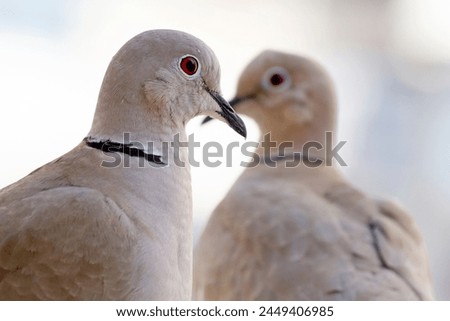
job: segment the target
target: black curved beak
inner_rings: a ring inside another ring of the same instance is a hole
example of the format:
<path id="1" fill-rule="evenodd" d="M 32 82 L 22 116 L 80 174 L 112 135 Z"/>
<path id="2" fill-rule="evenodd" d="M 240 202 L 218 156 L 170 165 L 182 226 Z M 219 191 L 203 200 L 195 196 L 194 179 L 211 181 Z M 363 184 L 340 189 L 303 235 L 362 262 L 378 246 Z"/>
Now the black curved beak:
<path id="1" fill-rule="evenodd" d="M 206 117 L 202 120 L 201 125 L 205 124 L 212 120 L 213 120 L 213 118 L 209 116 L 204 116 Z"/>
<path id="2" fill-rule="evenodd" d="M 228 104 L 232 107 L 234 107 L 241 102 L 248 99 L 253 98 L 250 96 L 247 96 L 243 97 L 236 97 L 231 100 Z M 213 120 L 213 118 L 209 116 L 206 116 L 203 120 L 201 124 L 202 125 L 207 123 L 212 120 Z M 220 97 L 223 99 L 221 96 Z"/>
<path id="3" fill-rule="evenodd" d="M 207 86 L 206 89 L 211 96 L 218 104 L 221 110 L 216 112 L 222 116 L 229 125 L 234 130 L 245 138 L 247 134 L 245 125 L 241 118 L 239 117 L 230 105 L 219 93 L 209 89 Z M 204 119 L 202 123 L 208 122 Z"/>

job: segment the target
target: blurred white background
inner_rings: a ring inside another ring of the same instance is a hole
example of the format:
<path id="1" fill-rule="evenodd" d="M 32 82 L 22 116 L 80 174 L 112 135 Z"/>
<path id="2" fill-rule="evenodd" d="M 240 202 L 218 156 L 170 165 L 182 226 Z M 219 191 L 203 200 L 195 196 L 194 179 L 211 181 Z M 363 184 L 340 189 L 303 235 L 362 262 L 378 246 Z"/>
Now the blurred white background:
<path id="1" fill-rule="evenodd" d="M 396 199 L 406 207 L 415 218 L 423 234 L 429 250 L 432 272 L 439 299 L 450 299 L 450 79 L 450 2 L 443 0 L 308 0 L 148 1 L 118 1 L 0 0 L 0 133 L 2 141 L 0 167 L 0 188 L 14 182 L 34 169 L 66 152 L 79 143 L 89 130 L 101 81 L 111 57 L 131 37 L 145 30 L 160 28 L 180 29 L 199 37 L 215 51 L 222 66 L 222 89 L 225 97 L 232 98 L 239 74 L 246 64 L 262 50 L 271 48 L 314 57 L 327 68 L 335 81 L 339 100 L 339 139 L 348 141 L 340 153 L 349 166 L 341 169 L 354 184 L 373 196 Z M 236 150 L 234 167 L 192 168 L 194 197 L 195 231 L 197 236 L 210 213 L 242 171 L 237 165 L 243 157 Z M 188 132 L 195 132 L 196 141 L 216 141 L 225 144 L 241 139 L 226 126 L 218 123 L 200 127 L 198 118 L 188 125 Z M 258 140 L 258 130 L 250 119 L 246 118 L 250 140 Z M 195 159 L 201 160 L 201 150 L 196 150 Z"/>

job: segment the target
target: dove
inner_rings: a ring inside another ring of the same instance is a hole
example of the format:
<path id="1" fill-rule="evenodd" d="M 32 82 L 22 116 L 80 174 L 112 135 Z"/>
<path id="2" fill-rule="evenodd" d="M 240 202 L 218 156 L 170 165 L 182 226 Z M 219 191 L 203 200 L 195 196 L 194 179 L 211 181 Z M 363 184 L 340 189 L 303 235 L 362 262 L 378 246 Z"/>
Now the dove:
<path id="1" fill-rule="evenodd" d="M 103 80 L 91 129 L 80 144 L 67 153 L 0 191 L 0 300 L 188 300 L 192 296 L 192 202 L 190 173 L 186 148 L 175 148 L 186 140 L 185 123 L 198 114 L 210 115 L 228 123 L 236 132 L 245 136 L 245 125 L 220 93 L 220 68 L 215 54 L 204 42 L 184 32 L 172 30 L 150 30 L 137 35 L 123 45 L 111 60 Z"/>
<path id="2" fill-rule="evenodd" d="M 194 279 L 193 298 L 198 300 L 430 300 L 435 297 L 430 275 L 425 244 L 412 217 L 395 202 L 374 199 L 360 191 L 344 178 L 338 168 L 338 156 L 330 145 L 330 135 L 336 132 L 337 102 L 332 80 L 322 66 L 308 58 L 281 52 L 268 50 L 263 52 L 247 65 L 239 78 L 236 96 L 230 103 L 238 113 L 251 117 L 257 122 L 262 134 L 261 142 L 247 167 L 212 213 L 196 245 L 194 256 Z"/>

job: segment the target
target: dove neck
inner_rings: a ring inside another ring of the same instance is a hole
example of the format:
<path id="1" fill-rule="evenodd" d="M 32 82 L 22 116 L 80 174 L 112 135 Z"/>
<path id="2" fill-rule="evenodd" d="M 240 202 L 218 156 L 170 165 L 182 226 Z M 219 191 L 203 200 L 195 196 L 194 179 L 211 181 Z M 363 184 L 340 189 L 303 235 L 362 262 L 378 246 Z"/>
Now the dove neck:
<path id="1" fill-rule="evenodd" d="M 178 125 L 169 115 L 163 115 L 150 111 L 149 105 L 143 104 L 128 104 L 125 100 L 118 104 L 106 104 L 99 100 L 91 129 L 88 135 L 91 139 L 99 141 L 109 141 L 122 144 L 130 144 L 137 146 L 145 152 L 157 155 L 161 155 L 167 146 L 171 146 L 174 141 L 179 141 L 183 142 L 187 141 L 184 123 L 180 121 Z"/>
<path id="2" fill-rule="evenodd" d="M 275 130 L 269 130 L 265 131 L 261 128 L 262 133 L 259 146 L 255 152 L 264 157 L 284 155 L 292 153 L 298 153 L 325 160 L 327 159 L 327 151 L 332 146 L 327 146 L 333 143 L 329 140 L 336 139 L 334 126 L 329 126 L 329 130 L 324 130 L 323 125 L 319 128 L 315 128 L 304 126 L 300 128 L 292 126 L 280 126 Z"/>

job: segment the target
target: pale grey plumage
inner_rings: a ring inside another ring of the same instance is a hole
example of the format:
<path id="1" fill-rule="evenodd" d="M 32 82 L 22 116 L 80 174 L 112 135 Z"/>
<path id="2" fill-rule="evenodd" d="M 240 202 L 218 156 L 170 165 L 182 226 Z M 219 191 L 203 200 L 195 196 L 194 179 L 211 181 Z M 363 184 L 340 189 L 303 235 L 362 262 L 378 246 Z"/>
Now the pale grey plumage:
<path id="1" fill-rule="evenodd" d="M 424 244 L 412 218 L 393 203 L 373 200 L 353 187 L 342 177 L 334 166 L 309 167 L 302 165 L 286 169 L 288 158 L 278 160 L 276 169 L 263 165 L 246 169 L 214 211 L 197 245 L 194 257 L 194 298 L 212 300 L 426 300 L 434 298 Z M 325 131 L 335 131 L 335 100 L 332 84 L 322 68 L 309 59 L 277 52 L 267 51 L 258 56 L 243 72 L 238 85 L 236 110 L 250 116 L 256 120 L 263 134 L 270 131 L 277 145 L 292 140 L 295 151 L 300 151 L 305 142 L 314 141 L 324 144 Z M 269 83 L 271 74 L 267 75 L 267 70 L 272 70 L 289 80 L 289 84 L 279 90 L 276 78 L 272 89 Z M 311 155 L 329 161 L 329 156 L 322 150 L 310 149 Z M 260 148 L 256 153 L 263 158 L 269 154 Z"/>
<path id="2" fill-rule="evenodd" d="M 171 143 L 178 133 L 180 141 L 185 141 L 184 124 L 197 114 L 217 115 L 244 134 L 244 129 L 230 107 L 219 103 L 219 66 L 213 52 L 201 40 L 182 32 L 167 30 L 151 30 L 138 35 L 125 44 L 113 58 L 104 78 L 91 131 L 88 138 L 68 153 L 0 191 L 0 299 L 13 300 L 161 300 L 190 299 L 192 284 L 192 207 L 189 166 L 185 149 L 180 151 L 180 160 L 185 161 L 186 167 L 175 166 L 172 152 L 163 155 L 163 142 Z M 157 167 L 143 158 L 122 153 L 106 153 L 88 144 L 109 141 L 126 144 L 124 133 L 128 133 L 132 147 L 140 148 L 141 152 L 164 156 L 165 165 Z M 178 65 L 185 54 L 198 58 L 198 70 L 191 75 L 184 74 Z M 119 157 L 120 163 L 113 164 Z"/>

